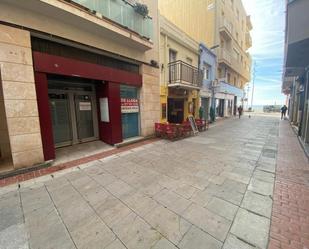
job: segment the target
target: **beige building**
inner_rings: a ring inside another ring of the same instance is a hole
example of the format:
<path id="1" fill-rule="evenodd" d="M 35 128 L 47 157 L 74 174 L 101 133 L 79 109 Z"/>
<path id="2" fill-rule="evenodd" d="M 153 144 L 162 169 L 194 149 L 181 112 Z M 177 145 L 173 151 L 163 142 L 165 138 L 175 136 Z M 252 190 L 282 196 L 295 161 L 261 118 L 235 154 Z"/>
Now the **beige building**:
<path id="1" fill-rule="evenodd" d="M 161 122 L 181 123 L 187 119 L 189 115 L 198 116 L 199 96 L 199 92 L 202 86 L 202 72 L 198 69 L 199 59 L 199 44 L 174 24 L 169 21 L 164 17 L 160 15 L 160 57 L 161 75 L 160 79 L 161 85 L 161 90 L 160 94 L 161 98 Z"/>
<path id="2" fill-rule="evenodd" d="M 174 23 L 183 30 L 196 41 L 203 43 L 209 48 L 218 47 L 213 49 L 217 56 L 218 64 L 218 72 L 217 77 L 219 81 L 227 83 L 236 87 L 242 89 L 246 83 L 250 81 L 251 61 L 251 57 L 247 51 L 252 45 L 250 33 L 252 26 L 250 18 L 246 13 L 241 0 L 176 0 L 159 0 L 159 5 L 160 13 Z"/>
<path id="3" fill-rule="evenodd" d="M 100 2 L 93 0 L 84 1 L 44 0 L 1 0 L 0 6 L 0 172 L 33 166 L 56 158 L 58 149 L 64 146 L 71 146 L 90 141 L 100 141 L 110 144 L 120 143 L 130 137 L 152 135 L 154 123 L 160 119 L 159 49 L 158 5 L 157 0 L 142 0 L 148 7 L 149 13 L 138 12 L 135 1 L 107 0 Z"/>

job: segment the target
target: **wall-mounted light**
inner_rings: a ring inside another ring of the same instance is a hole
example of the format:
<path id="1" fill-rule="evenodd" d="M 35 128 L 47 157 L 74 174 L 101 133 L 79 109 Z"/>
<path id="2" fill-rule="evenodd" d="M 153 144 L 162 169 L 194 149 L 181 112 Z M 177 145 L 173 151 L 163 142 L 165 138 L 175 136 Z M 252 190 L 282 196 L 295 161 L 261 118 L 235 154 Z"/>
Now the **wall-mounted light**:
<path id="1" fill-rule="evenodd" d="M 151 60 L 150 62 L 151 66 L 158 68 L 159 66 L 158 62 L 155 60 Z"/>

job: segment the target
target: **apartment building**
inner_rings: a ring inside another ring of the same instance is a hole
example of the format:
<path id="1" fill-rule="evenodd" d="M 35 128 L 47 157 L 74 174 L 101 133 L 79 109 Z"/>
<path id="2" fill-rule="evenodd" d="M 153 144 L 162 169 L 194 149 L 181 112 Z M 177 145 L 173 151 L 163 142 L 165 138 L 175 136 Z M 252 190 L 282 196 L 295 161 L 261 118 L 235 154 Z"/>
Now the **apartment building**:
<path id="1" fill-rule="evenodd" d="M 199 61 L 199 44 L 190 37 L 174 24 L 169 21 L 164 17 L 160 15 L 160 59 L 161 75 L 160 79 L 161 85 L 161 89 L 160 93 L 161 99 L 161 122 L 177 123 L 181 123 L 187 119 L 190 114 L 198 118 L 199 108 L 199 93 L 202 87 L 202 71 L 198 69 Z"/>
<path id="2" fill-rule="evenodd" d="M 283 73 L 283 77 L 282 92 L 287 95 L 289 110 L 289 118 L 293 126 L 297 131 L 301 141 L 308 155 L 309 155 L 309 29 L 306 28 L 309 22 L 309 17 L 307 13 L 309 9 L 309 2 L 306 0 L 290 0 L 286 2 L 286 15 L 285 48 L 285 57 Z"/>
<path id="3" fill-rule="evenodd" d="M 11 171 L 26 167 L 31 167 L 57 158 L 59 148 L 78 145 L 86 142 L 97 141 L 109 144 L 121 143 L 128 138 L 153 134 L 153 125 L 160 120 L 160 109 L 158 4 L 157 0 L 144 0 L 142 6 L 134 1 L 118 0 L 97 1 L 93 0 L 29 0 L 25 1 L 13 0 L 1 0 L 0 5 L 0 152 L 0 171 Z"/>
<path id="4" fill-rule="evenodd" d="M 191 1 L 181 0 L 176 1 L 170 0 L 159 0 L 159 5 L 160 13 L 183 30 L 191 37 L 198 42 L 204 43 L 208 47 L 217 55 L 218 64 L 217 75 L 218 83 L 215 92 L 217 115 L 222 116 L 228 116 L 236 113 L 236 106 L 240 104 L 243 97 L 243 88 L 251 79 L 251 56 L 247 51 L 252 45 L 252 41 L 250 33 L 252 26 L 250 18 L 246 13 L 241 0 L 189 0 Z"/>

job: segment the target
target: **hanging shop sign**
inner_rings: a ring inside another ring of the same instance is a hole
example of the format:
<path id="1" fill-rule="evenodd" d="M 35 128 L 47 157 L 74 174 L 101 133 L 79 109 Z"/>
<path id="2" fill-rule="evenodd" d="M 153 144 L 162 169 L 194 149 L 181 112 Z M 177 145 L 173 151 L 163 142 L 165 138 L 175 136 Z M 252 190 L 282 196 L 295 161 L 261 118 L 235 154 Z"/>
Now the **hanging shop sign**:
<path id="1" fill-rule="evenodd" d="M 134 98 L 121 98 L 121 112 L 124 113 L 138 113 L 139 111 L 139 103 L 138 99 Z"/>

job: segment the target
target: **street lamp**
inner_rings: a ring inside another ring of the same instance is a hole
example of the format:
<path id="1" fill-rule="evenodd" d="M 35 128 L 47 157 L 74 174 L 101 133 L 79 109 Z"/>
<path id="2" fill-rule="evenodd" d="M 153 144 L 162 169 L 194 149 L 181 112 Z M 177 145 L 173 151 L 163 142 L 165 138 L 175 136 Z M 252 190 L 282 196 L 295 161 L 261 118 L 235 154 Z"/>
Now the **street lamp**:
<path id="1" fill-rule="evenodd" d="M 253 75 L 252 86 L 252 91 L 251 106 L 251 111 L 253 111 L 253 100 L 254 96 L 255 84 L 256 70 L 256 60 L 254 63 Z"/>
<path id="2" fill-rule="evenodd" d="M 211 49 L 209 50 L 213 50 L 221 46 L 219 45 L 215 45 L 209 48 Z"/>

